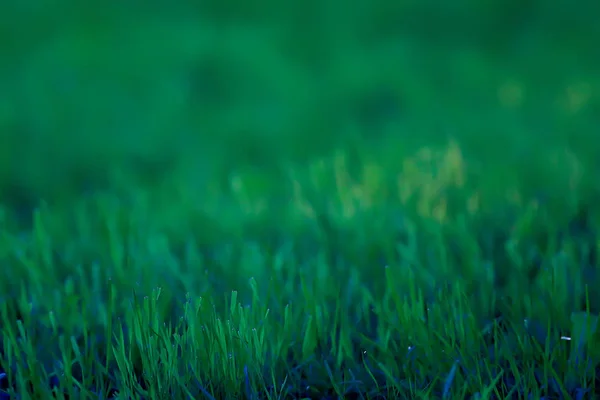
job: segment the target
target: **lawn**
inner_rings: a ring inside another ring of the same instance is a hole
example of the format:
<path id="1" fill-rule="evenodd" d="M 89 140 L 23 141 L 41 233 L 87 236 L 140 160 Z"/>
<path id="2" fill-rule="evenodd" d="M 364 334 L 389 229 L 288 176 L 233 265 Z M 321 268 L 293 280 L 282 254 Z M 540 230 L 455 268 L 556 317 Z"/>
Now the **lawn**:
<path id="1" fill-rule="evenodd" d="M 599 266 L 600 188 L 598 181 L 600 86 L 596 4 L 461 1 L 453 5 L 382 1 L 351 6 L 335 1 L 282 6 L 272 1 L 138 6 L 39 2 L 33 9 L 15 4 L 0 5 L 3 62 L 0 68 L 0 277 L 0 400 L 9 399 L 387 399 L 592 399 L 600 394 Z"/>

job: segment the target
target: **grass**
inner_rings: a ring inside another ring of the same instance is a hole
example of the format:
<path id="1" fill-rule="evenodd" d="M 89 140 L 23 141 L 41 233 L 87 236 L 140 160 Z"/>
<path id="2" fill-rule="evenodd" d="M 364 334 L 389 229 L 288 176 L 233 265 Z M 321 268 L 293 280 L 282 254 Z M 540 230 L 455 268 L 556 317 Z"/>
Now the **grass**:
<path id="1" fill-rule="evenodd" d="M 390 175 L 390 168 L 367 162 L 352 173 L 343 151 L 289 171 L 287 180 L 277 184 L 290 192 L 292 200 L 277 207 L 263 192 L 249 190 L 262 180 L 256 171 L 233 177 L 228 194 L 231 204 L 218 197 L 195 203 L 168 185 L 147 190 L 139 186 L 82 197 L 67 211 L 42 205 L 34 213 L 31 230 L 17 230 L 5 212 L 0 253 L 5 270 L 2 283 L 0 368 L 3 398 L 250 398 L 481 398 L 588 398 L 597 392 L 599 355 L 596 350 L 598 297 L 594 290 L 598 282 L 593 215 L 570 215 L 571 226 L 559 224 L 559 215 L 548 216 L 540 202 L 526 201 L 499 223 L 487 221 L 485 200 L 475 201 L 466 180 L 465 163 L 457 145 L 428 149 L 406 157 L 399 176 Z M 425 160 L 438 172 L 425 178 Z"/>
<path id="2" fill-rule="evenodd" d="M 599 397 L 600 362 L 598 320 L 600 309 L 598 174 L 598 78 L 596 2 L 546 5 L 503 0 L 487 2 L 378 2 L 353 9 L 334 1 L 282 6 L 271 1 L 255 8 L 244 2 L 142 6 L 137 10 L 92 1 L 80 6 L 40 3 L 38 9 L 0 4 L 0 30 L 7 38 L 0 77 L 0 400 L 9 399 L 441 399 L 586 399 Z"/>

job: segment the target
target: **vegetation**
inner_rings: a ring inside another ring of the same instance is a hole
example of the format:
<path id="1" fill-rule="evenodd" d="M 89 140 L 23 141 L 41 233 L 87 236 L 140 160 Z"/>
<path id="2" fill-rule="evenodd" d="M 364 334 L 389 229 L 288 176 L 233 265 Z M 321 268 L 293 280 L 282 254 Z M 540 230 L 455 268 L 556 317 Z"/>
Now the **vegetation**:
<path id="1" fill-rule="evenodd" d="M 595 6 L 583 4 L 575 11 L 519 2 L 470 2 L 432 12 L 432 1 L 411 5 L 384 1 L 355 12 L 335 2 L 282 10 L 272 1 L 256 9 L 235 3 L 208 2 L 202 13 L 190 6 L 129 10 L 93 3 L 61 13 L 62 27 L 53 27 L 56 12 L 41 4 L 37 12 L 3 4 L 1 28 L 21 41 L 6 41 L 0 82 L 0 190 L 0 399 L 68 398 L 73 399 L 398 399 L 506 399 L 595 398 L 600 392 L 599 270 L 598 141 L 596 133 L 600 83 L 597 76 Z M 458 26 L 443 25 L 450 14 Z M 433 28 L 412 21 L 428 21 Z"/>

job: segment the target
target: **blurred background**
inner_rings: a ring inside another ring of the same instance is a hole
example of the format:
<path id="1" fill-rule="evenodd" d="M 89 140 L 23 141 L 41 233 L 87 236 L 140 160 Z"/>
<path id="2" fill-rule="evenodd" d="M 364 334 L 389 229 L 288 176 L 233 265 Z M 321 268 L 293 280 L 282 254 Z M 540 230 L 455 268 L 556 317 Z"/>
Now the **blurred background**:
<path id="1" fill-rule="evenodd" d="M 208 186 L 246 168 L 276 173 L 283 165 L 307 165 L 310 160 L 341 148 L 349 154 L 368 154 L 391 163 L 401 163 L 402 156 L 424 146 L 443 145 L 455 140 L 468 160 L 484 170 L 489 185 L 519 178 L 523 188 L 551 186 L 560 197 L 571 181 L 557 178 L 573 157 L 589 178 L 584 190 L 590 196 L 597 192 L 593 177 L 598 168 L 600 113 L 600 1 L 584 0 L 578 2 L 527 0 L 439 0 L 312 1 L 299 2 L 214 0 L 178 2 L 15 0 L 2 2 L 0 10 L 0 202 L 25 218 L 40 200 L 60 203 L 83 194 L 112 187 L 119 180 L 149 185 L 176 177 L 188 190 L 201 196 Z"/>

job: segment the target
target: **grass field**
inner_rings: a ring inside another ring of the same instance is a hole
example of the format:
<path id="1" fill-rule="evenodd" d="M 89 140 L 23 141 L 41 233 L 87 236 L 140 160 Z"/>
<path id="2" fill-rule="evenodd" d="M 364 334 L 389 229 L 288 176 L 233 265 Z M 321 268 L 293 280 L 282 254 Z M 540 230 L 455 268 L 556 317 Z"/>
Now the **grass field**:
<path id="1" fill-rule="evenodd" d="M 595 4 L 568 5 L 464 0 L 453 5 L 385 1 L 348 7 L 338 2 L 291 5 L 207 2 L 201 12 L 190 5 L 142 7 L 135 12 L 122 6 L 95 3 L 61 8 L 40 2 L 37 11 L 16 4 L 0 6 L 5 60 L 0 67 L 0 300 L 0 399 L 385 399 L 593 399 L 600 394 L 600 297 L 599 226 L 600 83 Z"/>

